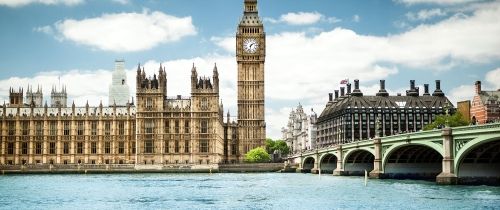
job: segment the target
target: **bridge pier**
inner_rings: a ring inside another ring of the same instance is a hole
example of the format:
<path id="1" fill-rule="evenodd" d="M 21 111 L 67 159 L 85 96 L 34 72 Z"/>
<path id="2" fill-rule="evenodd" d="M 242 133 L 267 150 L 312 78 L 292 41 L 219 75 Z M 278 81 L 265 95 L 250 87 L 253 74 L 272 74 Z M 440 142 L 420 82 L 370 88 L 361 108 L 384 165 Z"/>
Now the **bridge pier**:
<path id="1" fill-rule="evenodd" d="M 303 161 L 304 161 L 302 153 L 301 153 L 299 157 L 299 164 L 296 170 L 294 171 L 297 173 L 302 173 L 303 167 Z"/>
<path id="2" fill-rule="evenodd" d="M 320 169 L 320 162 L 318 150 L 316 150 L 314 165 L 315 166 L 311 169 L 311 173 L 316 174 L 318 174 Z"/>
<path id="3" fill-rule="evenodd" d="M 342 145 L 339 145 L 337 148 L 337 155 L 338 153 L 337 164 L 336 168 L 333 172 L 333 175 L 338 176 L 346 175 L 345 174 L 343 164 L 344 158 L 343 156 Z"/>
<path id="4" fill-rule="evenodd" d="M 372 171 L 368 173 L 370 178 L 379 179 L 384 174 L 382 166 L 382 162 L 381 141 L 380 137 L 376 137 L 374 140 L 374 151 L 375 155 L 374 162 L 374 167 Z"/>
<path id="5" fill-rule="evenodd" d="M 436 178 L 436 180 L 437 184 L 450 185 L 452 185 L 457 184 L 458 178 L 456 174 L 454 172 L 454 157 L 452 129 L 448 127 L 442 129 L 443 146 L 444 154 L 443 160 L 442 163 L 442 171 Z"/>

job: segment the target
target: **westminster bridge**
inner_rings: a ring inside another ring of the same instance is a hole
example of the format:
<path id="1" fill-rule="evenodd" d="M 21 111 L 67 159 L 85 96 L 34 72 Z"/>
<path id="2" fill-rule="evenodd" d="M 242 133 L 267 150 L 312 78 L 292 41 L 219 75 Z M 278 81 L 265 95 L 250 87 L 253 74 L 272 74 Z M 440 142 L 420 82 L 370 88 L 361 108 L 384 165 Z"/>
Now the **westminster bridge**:
<path id="1" fill-rule="evenodd" d="M 489 124 L 459 127 L 402 134 L 371 139 L 311 150 L 288 156 L 288 162 L 297 165 L 297 171 L 338 175 L 363 175 L 367 170 L 370 178 L 390 178 L 433 179 L 440 184 L 455 184 L 459 183 L 468 184 L 482 183 L 500 185 L 500 123 Z"/>

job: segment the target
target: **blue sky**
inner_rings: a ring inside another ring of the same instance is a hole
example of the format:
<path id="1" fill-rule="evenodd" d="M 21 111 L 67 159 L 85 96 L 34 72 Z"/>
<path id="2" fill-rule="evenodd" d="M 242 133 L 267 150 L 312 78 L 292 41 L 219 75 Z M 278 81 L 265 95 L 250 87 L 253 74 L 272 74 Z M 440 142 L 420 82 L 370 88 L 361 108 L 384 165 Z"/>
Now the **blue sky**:
<path id="1" fill-rule="evenodd" d="M 319 114 L 327 101 L 327 94 L 340 86 L 339 81 L 344 78 L 360 79 L 363 93 L 370 95 L 378 91 L 378 80 L 385 79 L 387 88 L 391 94 L 404 93 L 413 78 L 419 86 L 429 82 L 433 91 L 435 79 L 442 79 L 442 88 L 453 102 L 470 98 L 473 94 L 473 82 L 481 79 L 486 89 L 500 89 L 500 1 L 454 0 L 368 0 L 360 1 L 314 0 L 259 0 L 259 13 L 264 22 L 267 35 L 266 82 L 266 117 L 269 137 L 280 138 L 280 127 L 285 126 L 291 109 L 302 103 L 308 111 L 312 108 Z M 138 63 L 144 64 L 150 73 L 157 70 L 160 62 L 166 66 L 168 77 L 168 95 L 189 95 L 189 75 L 193 61 L 202 74 L 210 76 L 215 61 L 221 74 L 221 96 L 225 108 L 236 113 L 236 62 L 234 56 L 234 35 L 242 10 L 243 0 L 149 0 L 143 1 L 121 0 L 108 1 L 88 0 L 0 0 L 0 99 L 8 99 L 8 87 L 44 86 L 45 101 L 53 84 L 66 84 L 71 101 L 81 106 L 88 100 L 91 105 L 96 105 L 102 100 L 105 105 L 114 59 L 125 58 L 132 94 L 135 94 L 134 69 Z"/>

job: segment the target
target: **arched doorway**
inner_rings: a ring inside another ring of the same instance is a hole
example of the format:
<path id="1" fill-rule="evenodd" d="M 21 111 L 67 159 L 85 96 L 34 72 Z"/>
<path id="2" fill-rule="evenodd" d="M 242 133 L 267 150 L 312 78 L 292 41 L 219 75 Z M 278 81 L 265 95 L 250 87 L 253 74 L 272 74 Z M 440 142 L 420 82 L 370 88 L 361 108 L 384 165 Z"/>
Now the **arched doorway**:
<path id="1" fill-rule="evenodd" d="M 500 185 L 500 140 L 496 140 L 482 144 L 476 146 L 463 156 L 459 162 L 457 174 L 460 183 L 465 184 L 477 184 Z"/>
<path id="2" fill-rule="evenodd" d="M 331 154 L 325 154 L 321 159 L 319 169 L 320 167 L 321 173 L 333 173 L 337 166 L 337 158 L 335 155 Z"/>
<path id="3" fill-rule="evenodd" d="M 357 150 L 347 155 L 344 166 L 344 171 L 345 175 L 355 175 L 357 176 L 364 175 L 365 170 L 368 172 L 372 171 L 374 167 L 374 160 L 375 158 L 373 154 L 365 150 Z"/>
<path id="4" fill-rule="evenodd" d="M 302 172 L 305 173 L 309 173 L 312 171 L 310 170 L 314 168 L 314 165 L 315 161 L 313 157 L 307 157 L 304 161 L 302 168 Z"/>
<path id="5" fill-rule="evenodd" d="M 414 179 L 435 180 L 435 178 L 442 170 L 442 155 L 438 152 L 430 147 L 421 145 L 406 145 L 398 148 L 391 152 L 386 160 L 384 170 L 384 177 L 388 178 L 405 179 Z"/>

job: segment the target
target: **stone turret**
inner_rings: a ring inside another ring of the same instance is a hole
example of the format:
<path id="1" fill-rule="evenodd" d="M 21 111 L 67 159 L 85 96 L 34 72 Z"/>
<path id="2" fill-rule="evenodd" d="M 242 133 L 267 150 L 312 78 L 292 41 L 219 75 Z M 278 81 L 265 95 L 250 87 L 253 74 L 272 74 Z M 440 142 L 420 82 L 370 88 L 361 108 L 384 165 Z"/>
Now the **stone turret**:
<path id="1" fill-rule="evenodd" d="M 56 86 L 53 86 L 51 92 L 51 107 L 55 107 L 66 108 L 67 106 L 67 95 L 66 88 L 63 84 L 60 91 L 58 91 Z"/>
<path id="2" fill-rule="evenodd" d="M 23 100 L 23 92 L 24 92 L 23 88 L 19 88 L 16 92 L 14 88 L 10 88 L 9 91 L 10 107 L 20 107 L 24 105 Z"/>
<path id="3" fill-rule="evenodd" d="M 28 88 L 26 94 L 26 98 L 25 102 L 31 105 L 33 104 L 35 108 L 36 107 L 42 107 L 43 105 L 43 96 L 42 89 L 39 85 L 37 88 L 36 92 L 34 92 L 31 86 L 28 86 Z"/>

